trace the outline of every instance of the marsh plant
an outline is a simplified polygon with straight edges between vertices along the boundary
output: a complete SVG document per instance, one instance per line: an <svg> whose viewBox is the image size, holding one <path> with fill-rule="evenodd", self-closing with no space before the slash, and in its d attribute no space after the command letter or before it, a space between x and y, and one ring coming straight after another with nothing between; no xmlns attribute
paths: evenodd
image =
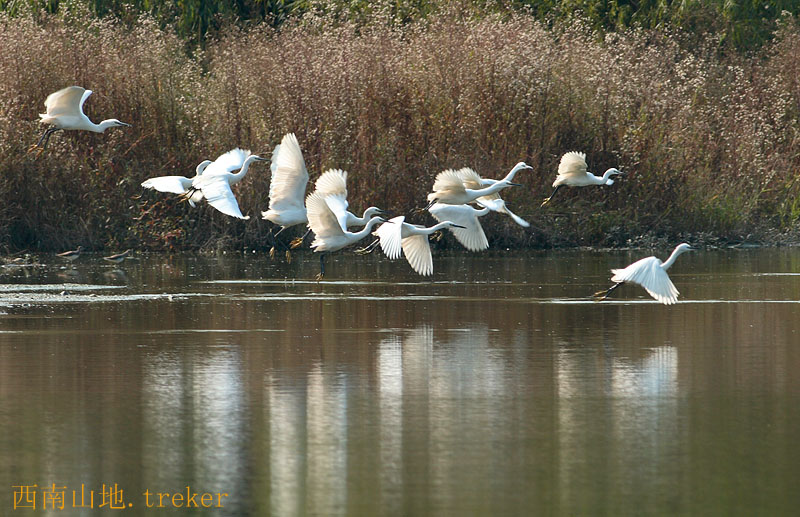
<svg viewBox="0 0 800 517"><path fill-rule="evenodd" d="M521 160L535 167L516 178L526 186L504 194L510 207L533 224L527 231L498 216L482 220L492 244L513 246L618 245L641 236L670 236L707 231L732 240L766 229L785 231L795 228L800 211L800 28L787 16L770 43L751 53L721 51L719 35L689 36L677 32L633 29L601 35L587 23L542 23L525 14L469 16L448 12L403 25L329 20L323 12L273 26L231 27L201 49L188 52L184 41L146 16L131 25L85 15L0 18L0 207L0 239L7 248L57 249L81 244L89 248L133 246L156 249L268 248L267 223L255 217L247 223L140 189L146 177L171 174L192 175L196 164L240 145L266 157L285 132L297 133L312 181L329 166L348 170L349 201L356 210L374 204L399 215L423 204L436 174L446 168L472 167L485 177L499 177ZM110 113L134 127L104 134L58 133L38 160L24 152L39 134L37 116L48 93L74 83L96 91L85 108L92 120ZM592 172L618 167L628 174L612 187L566 192L550 208L538 208L552 184L561 154L571 150L585 151ZM269 168L257 166L236 189L241 211L254 217L268 206Z"/></svg>

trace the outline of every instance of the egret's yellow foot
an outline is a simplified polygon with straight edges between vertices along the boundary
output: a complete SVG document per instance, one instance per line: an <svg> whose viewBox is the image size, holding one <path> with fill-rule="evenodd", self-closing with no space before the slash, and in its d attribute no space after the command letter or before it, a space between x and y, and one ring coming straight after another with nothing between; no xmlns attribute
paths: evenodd
<svg viewBox="0 0 800 517"><path fill-rule="evenodd" d="M269 255L271 259L274 259L275 253L275 248L274 246L270 248Z"/></svg>
<svg viewBox="0 0 800 517"><path fill-rule="evenodd" d="M32 153L34 151L41 148L40 147L38 144L32 144L27 150L28 153Z"/></svg>
<svg viewBox="0 0 800 517"><path fill-rule="evenodd" d="M291 264L292 258L291 254L289 250L286 250L285 255L285 256L287 263Z"/></svg>
<svg viewBox="0 0 800 517"><path fill-rule="evenodd" d="M291 249L294 249L302 245L303 241L303 238L299 237L297 237L291 241L290 246Z"/></svg>
<svg viewBox="0 0 800 517"><path fill-rule="evenodd" d="M540 207L544 207L546 205L550 202L550 198L546 198L542 203L540 206Z"/></svg>
<svg viewBox="0 0 800 517"><path fill-rule="evenodd" d="M323 279L324 275L323 273L318 273L315 278L317 282L321 281Z"/></svg>
<svg viewBox="0 0 800 517"><path fill-rule="evenodd" d="M606 299L608 295L609 294L607 290L603 290L605 291L600 291L593 294L592 297L595 301L602 301Z"/></svg>
<svg viewBox="0 0 800 517"><path fill-rule="evenodd" d="M443 237L444 234L445 233L440 230L438 230L433 234L434 236L434 240L437 242L441 241Z"/></svg>

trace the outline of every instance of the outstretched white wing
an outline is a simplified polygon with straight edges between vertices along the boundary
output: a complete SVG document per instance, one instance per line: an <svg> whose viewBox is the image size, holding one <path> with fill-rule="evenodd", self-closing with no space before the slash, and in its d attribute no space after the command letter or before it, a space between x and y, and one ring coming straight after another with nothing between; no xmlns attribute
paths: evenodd
<svg viewBox="0 0 800 517"><path fill-rule="evenodd" d="M466 248L471 251L478 251L488 248L488 241L477 217L488 214L489 209L477 210L468 205L450 205L437 203L429 208L429 212L440 222L449 221L465 228L451 227L449 229L460 243Z"/></svg>
<svg viewBox="0 0 800 517"><path fill-rule="evenodd" d="M207 166L203 172L203 176L210 176L228 173L230 173L241 168L249 155L251 154L249 150L244 150L236 148L221 155L213 162Z"/></svg>
<svg viewBox="0 0 800 517"><path fill-rule="evenodd" d="M399 216L391 219L385 223L382 224L372 233L380 238L380 245L385 255L390 259L395 259L399 258L402 252L402 227L405 217Z"/></svg>
<svg viewBox="0 0 800 517"><path fill-rule="evenodd" d="M402 239L402 246L403 252L408 262L415 271L419 274L425 276L431 275L433 271L433 262L428 239L428 235L413 235Z"/></svg>
<svg viewBox="0 0 800 517"><path fill-rule="evenodd" d="M228 176L222 175L214 175L210 176L204 174L194 180L193 187L197 188L202 191L209 204L224 214L234 217L247 220L250 216L244 216L241 212L236 199L230 187Z"/></svg>
<svg viewBox="0 0 800 517"><path fill-rule="evenodd" d="M443 193L446 192L456 194L464 194L465 188L461 176L457 170L448 169L441 172L436 176L433 188L433 192L428 195L428 200L433 201L441 191Z"/></svg>
<svg viewBox="0 0 800 517"><path fill-rule="evenodd" d="M347 172L339 169L330 169L322 174L317 180L315 184L315 191L325 196L326 202L338 221L343 231L347 231L348 207L346 183Z"/></svg>
<svg viewBox="0 0 800 517"><path fill-rule="evenodd" d="M303 203L307 184L309 178L304 161L303 155L296 137L292 132L283 137L282 141L273 151L271 167L270 200L269 209L276 212L303 209Z"/></svg>
<svg viewBox="0 0 800 517"><path fill-rule="evenodd" d="M661 266L661 260L652 256L637 261L623 269L612 269L613 276L611 281L616 282L628 282L637 284L641 286L655 299L664 304L674 304L677 300L679 293L671 281L667 273Z"/></svg>
<svg viewBox="0 0 800 517"><path fill-rule="evenodd" d="M83 114L82 107L86 99L92 94L92 90L87 90L79 86L71 86L62 89L49 95L45 100L46 114L40 114L40 117L69 116L77 117Z"/></svg>
<svg viewBox="0 0 800 517"><path fill-rule="evenodd" d="M162 176L148 179L141 184L142 187L156 190L160 192L179 194L185 194L192 185L192 179L180 176Z"/></svg>
<svg viewBox="0 0 800 517"><path fill-rule="evenodd" d="M564 154L561 159L556 180L554 181L553 186L557 186L572 179L580 178L587 175L587 164L585 160L585 153L571 151Z"/></svg>
<svg viewBox="0 0 800 517"><path fill-rule="evenodd" d="M308 226L318 238L326 238L336 236L343 235L343 232L336 217L330 208L325 196L317 192L313 192L307 196L305 201L308 219Z"/></svg>
<svg viewBox="0 0 800 517"><path fill-rule="evenodd" d="M504 200L503 200L496 194L491 194L493 195L480 197L475 201L481 206L486 207L493 211L509 215L518 225L525 227L529 227L530 223L513 213L507 206Z"/></svg>

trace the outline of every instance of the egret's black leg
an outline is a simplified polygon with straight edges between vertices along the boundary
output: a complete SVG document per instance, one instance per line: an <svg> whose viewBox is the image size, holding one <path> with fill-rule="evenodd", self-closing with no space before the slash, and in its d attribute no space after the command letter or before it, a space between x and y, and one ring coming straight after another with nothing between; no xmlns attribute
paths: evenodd
<svg viewBox="0 0 800 517"><path fill-rule="evenodd" d="M324 276L325 272L325 266L324 261L326 253L321 253L320 256L320 273L316 276L316 280L319 282Z"/></svg>
<svg viewBox="0 0 800 517"><path fill-rule="evenodd" d="M48 127L43 133L35 144L31 145L28 149L28 153L29 152L39 149L41 153L41 145L43 141L48 138L51 133L57 128L52 127Z"/></svg>
<svg viewBox="0 0 800 517"><path fill-rule="evenodd" d="M597 292L593 294L593 298L597 301L601 301L606 299L613 291L625 282L619 282L612 285L609 289Z"/></svg>
<svg viewBox="0 0 800 517"><path fill-rule="evenodd" d="M49 142L50 137L56 132L62 129L58 128L50 128L47 133L44 142L42 149L42 152L45 151L47 146Z"/></svg>
<svg viewBox="0 0 800 517"><path fill-rule="evenodd" d="M563 185L558 185L553 192L549 197L545 199L541 205L542 207L549 203L556 193Z"/></svg>

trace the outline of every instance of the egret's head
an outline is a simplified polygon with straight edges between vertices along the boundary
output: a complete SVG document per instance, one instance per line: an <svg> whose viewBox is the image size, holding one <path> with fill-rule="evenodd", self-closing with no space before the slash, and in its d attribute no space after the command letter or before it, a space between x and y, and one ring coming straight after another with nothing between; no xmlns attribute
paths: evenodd
<svg viewBox="0 0 800 517"><path fill-rule="evenodd" d="M681 243L676 247L676 251L680 253L682 253L688 251L693 251L697 248L692 248L689 244L685 243Z"/></svg>
<svg viewBox="0 0 800 517"><path fill-rule="evenodd" d="M532 166L528 165L524 162L518 162L512 170L519 171L524 169L528 169L532 170L533 168Z"/></svg>
<svg viewBox="0 0 800 517"><path fill-rule="evenodd" d="M609 168L605 173L603 177L605 180L605 184L608 185L613 185L614 181L611 178L614 176L620 175L624 175L624 173L615 168Z"/></svg>
<svg viewBox="0 0 800 517"><path fill-rule="evenodd" d="M370 218L375 215L379 215L382 216L386 215L386 212L376 207L370 207L365 210L364 215L365 218Z"/></svg>

